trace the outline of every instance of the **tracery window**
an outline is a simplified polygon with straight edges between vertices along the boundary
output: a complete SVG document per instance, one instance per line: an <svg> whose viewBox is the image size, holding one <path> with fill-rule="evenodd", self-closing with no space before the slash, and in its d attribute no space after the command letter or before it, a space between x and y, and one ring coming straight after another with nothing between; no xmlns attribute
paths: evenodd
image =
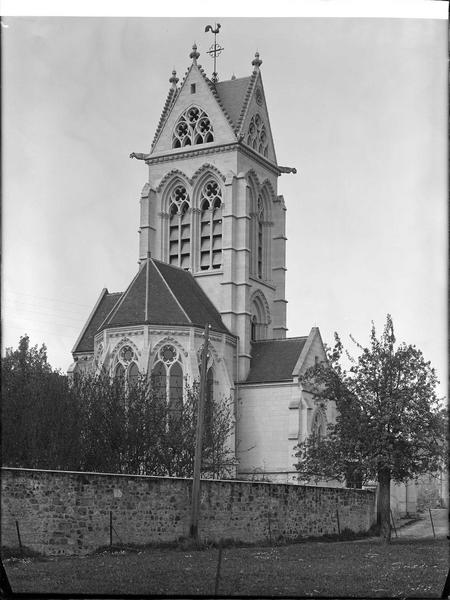
<svg viewBox="0 0 450 600"><path fill-rule="evenodd" d="M201 144L214 141L213 128L209 118L205 111L198 107L192 106L182 113L175 126L172 141L172 147L177 148Z"/></svg>
<svg viewBox="0 0 450 600"><path fill-rule="evenodd" d="M136 362L137 358L136 354L132 347L128 345L124 345L120 350L117 357L117 363L114 370L114 376L129 384L132 384L138 380L140 373Z"/></svg>
<svg viewBox="0 0 450 600"><path fill-rule="evenodd" d="M247 136L247 144L259 153L266 157L268 156L268 140L265 126L262 119L258 113L252 117L249 126Z"/></svg>
<svg viewBox="0 0 450 600"><path fill-rule="evenodd" d="M168 406L170 415L174 415L178 414L182 406L183 396L183 373L178 350L173 345L167 344L159 348L151 374L152 386L157 398L166 402Z"/></svg>
<svg viewBox="0 0 450 600"><path fill-rule="evenodd" d="M172 192L170 196L169 207L169 263L187 270L190 268L191 264L190 256L191 252L191 242L190 238L191 232L191 222L190 199L186 189L183 185L178 185Z"/></svg>
<svg viewBox="0 0 450 600"><path fill-rule="evenodd" d="M220 269L222 262L222 193L219 185L215 180L210 180L202 187L200 202L201 213L200 226L200 270Z"/></svg>

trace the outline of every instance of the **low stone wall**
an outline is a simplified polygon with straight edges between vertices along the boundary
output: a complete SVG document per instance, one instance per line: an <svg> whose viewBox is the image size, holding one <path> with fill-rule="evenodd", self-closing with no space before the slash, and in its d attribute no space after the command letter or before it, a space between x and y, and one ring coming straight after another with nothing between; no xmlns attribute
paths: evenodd
<svg viewBox="0 0 450 600"><path fill-rule="evenodd" d="M47 555L63 555L86 554L110 542L110 511L113 519L113 543L143 544L174 541L189 534L190 500L192 480L188 479L2 468L2 510L1 521L2 547L18 547L17 520L23 546ZM303 537L338 533L337 512L341 531L345 528L355 532L366 532L375 521L375 496L373 491L237 481L202 480L199 527L200 537L205 540L231 539L249 543L282 539L293 540Z"/></svg>

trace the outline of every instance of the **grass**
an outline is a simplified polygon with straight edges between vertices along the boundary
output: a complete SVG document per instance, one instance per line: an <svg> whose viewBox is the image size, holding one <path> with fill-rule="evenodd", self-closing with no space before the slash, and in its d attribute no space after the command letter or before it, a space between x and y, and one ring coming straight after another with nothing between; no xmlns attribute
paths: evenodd
<svg viewBox="0 0 450 600"><path fill-rule="evenodd" d="M448 542L444 540L394 540L389 546L373 539L349 542L309 542L280 546L227 547L223 549L219 594L232 595L399 597L440 597L448 570ZM209 595L214 593L218 551L214 548L196 550L192 549L145 548L128 551L119 548L83 558L40 559L36 558L11 558L3 560L13 592L117 593Z"/></svg>

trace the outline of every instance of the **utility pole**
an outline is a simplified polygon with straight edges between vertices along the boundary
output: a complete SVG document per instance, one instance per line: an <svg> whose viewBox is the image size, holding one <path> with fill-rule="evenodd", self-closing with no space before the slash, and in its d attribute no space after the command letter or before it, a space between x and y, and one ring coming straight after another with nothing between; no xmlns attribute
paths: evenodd
<svg viewBox="0 0 450 600"><path fill-rule="evenodd" d="M196 443L194 463L194 468L192 488L192 497L190 533L190 537L198 542L198 522L200 499L200 478L202 455L203 427L205 398L206 386L206 372L208 356L208 348L210 324L208 322L205 327L204 336L204 342L201 359L200 380L200 386L197 416Z"/></svg>

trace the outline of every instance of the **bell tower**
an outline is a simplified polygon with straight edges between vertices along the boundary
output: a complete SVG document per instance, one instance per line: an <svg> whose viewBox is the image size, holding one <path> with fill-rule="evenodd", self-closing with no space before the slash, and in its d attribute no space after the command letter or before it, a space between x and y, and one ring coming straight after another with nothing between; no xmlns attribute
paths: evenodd
<svg viewBox="0 0 450 600"><path fill-rule="evenodd" d="M170 87L149 153L133 153L129 156L145 161L148 168L148 177L141 194L141 213L139 235L139 263L144 262L149 254L154 258L190 272L220 313L225 325L238 339L235 381L244 381L249 373L252 341L274 338L281 339L286 337L285 260L286 241L285 230L286 209L283 199L277 192L277 181L280 174L296 170L278 166L261 74L262 61L256 52L250 76L219 81L216 67L210 80L198 62L199 53L195 44L190 55L191 63L181 83L174 70L169 80Z"/></svg>

